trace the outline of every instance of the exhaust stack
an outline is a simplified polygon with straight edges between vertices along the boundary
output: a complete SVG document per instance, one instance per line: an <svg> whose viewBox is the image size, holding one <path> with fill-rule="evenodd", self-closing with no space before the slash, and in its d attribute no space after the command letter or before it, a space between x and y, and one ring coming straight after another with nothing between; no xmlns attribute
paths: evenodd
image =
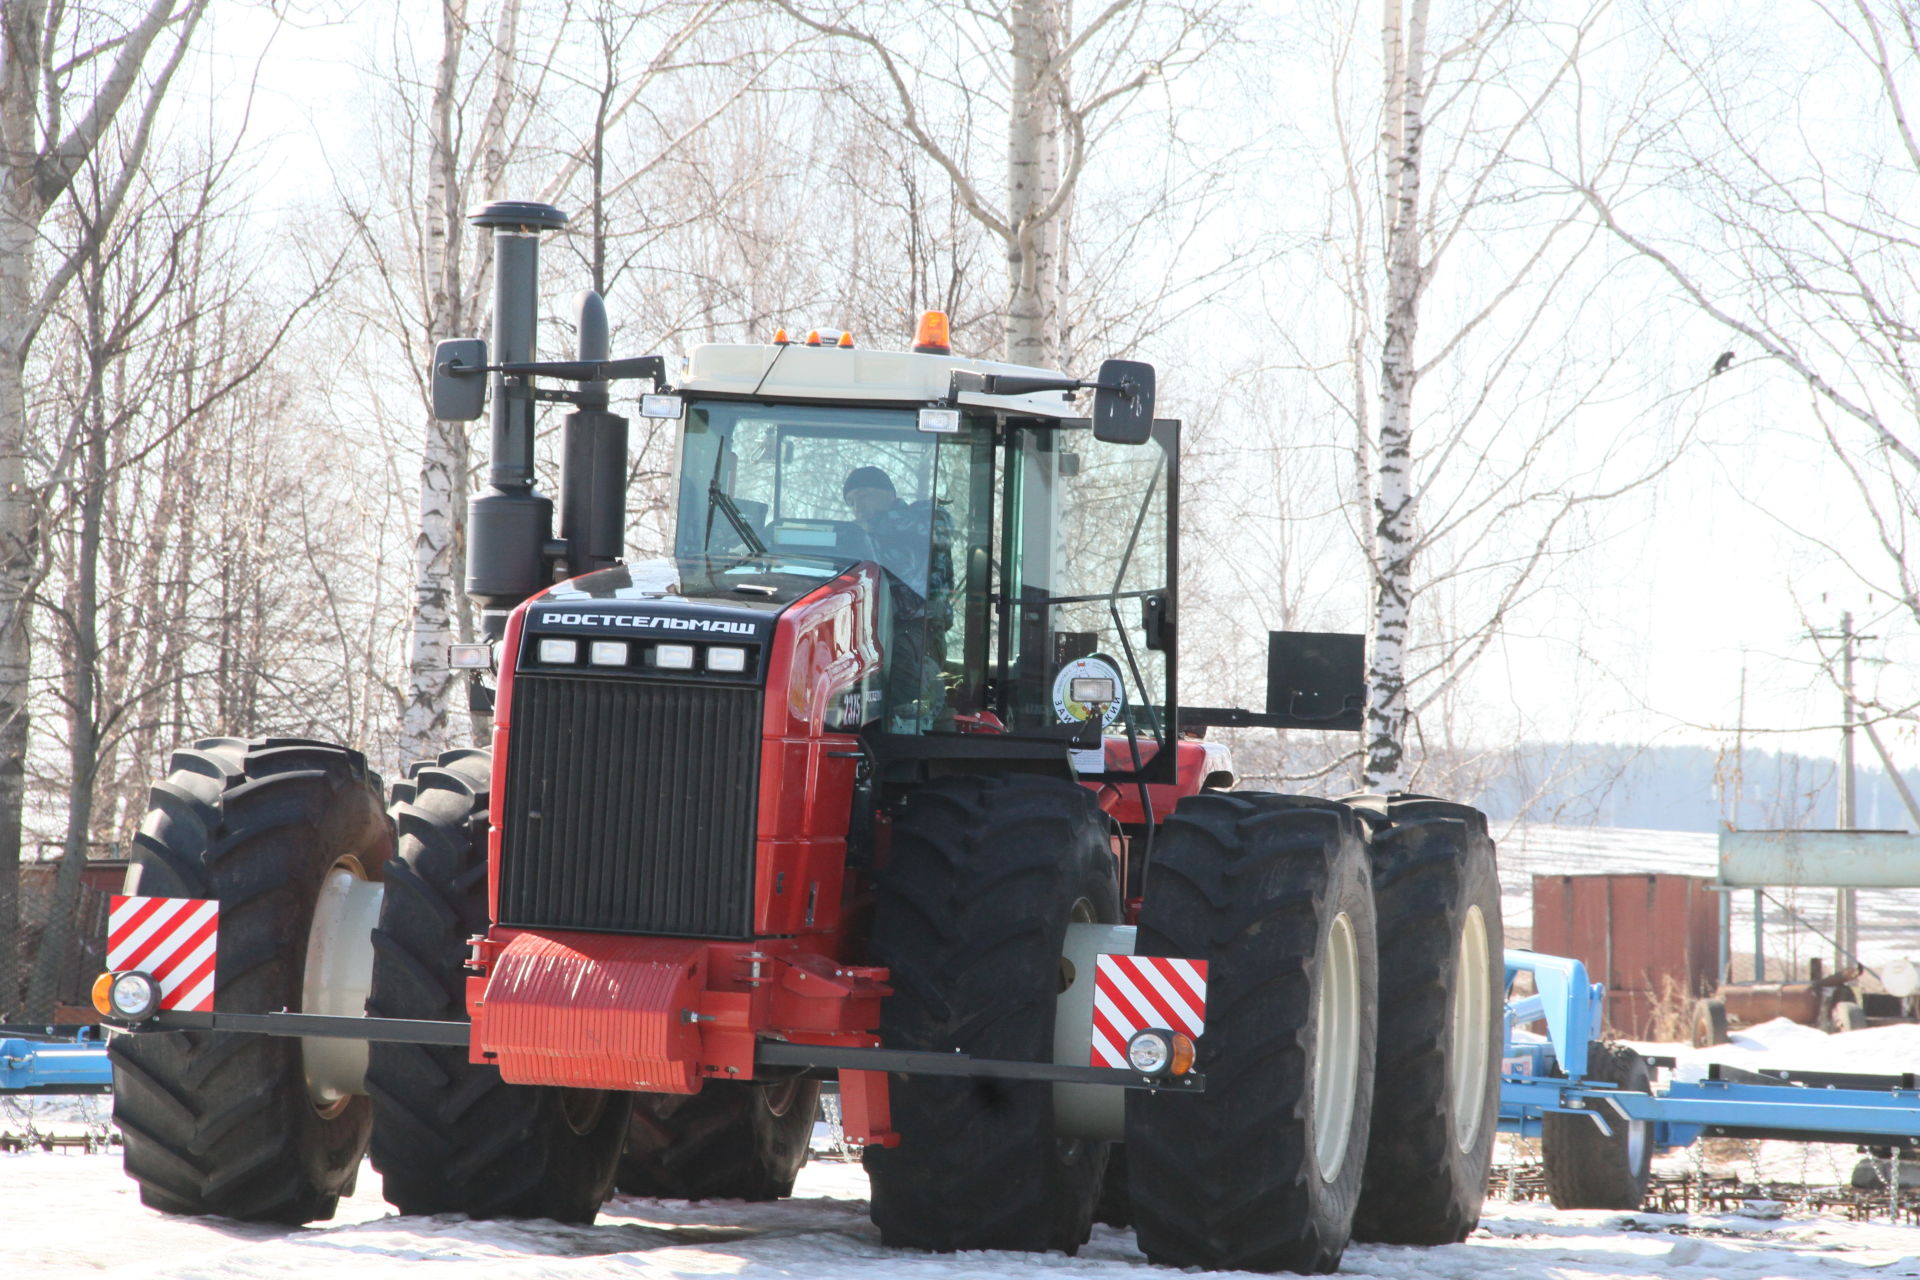
<svg viewBox="0 0 1920 1280"><path fill-rule="evenodd" d="M507 611L553 582L547 546L552 534L553 503L534 490L534 403L530 378L491 373L491 465L489 489L470 500L468 517L467 592L480 604L485 632L497 640L503 632ZM491 349L494 364L530 362L535 358L538 294L539 236L565 226L568 217L553 206L534 202L497 201L469 217L474 226L493 230L495 291Z"/></svg>
<svg viewBox="0 0 1920 1280"><path fill-rule="evenodd" d="M620 563L624 552L625 506L629 420L608 411L608 383L587 381L579 386L578 410L564 418L560 523L569 575L576 576ZM597 293L588 289L577 297L579 361L600 362L610 359L609 328L603 301Z"/></svg>

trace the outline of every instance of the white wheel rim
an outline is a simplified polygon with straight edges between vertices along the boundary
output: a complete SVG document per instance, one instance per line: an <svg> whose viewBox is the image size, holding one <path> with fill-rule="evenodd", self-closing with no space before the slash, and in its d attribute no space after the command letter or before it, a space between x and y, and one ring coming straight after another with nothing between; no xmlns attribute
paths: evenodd
<svg viewBox="0 0 1920 1280"><path fill-rule="evenodd" d="M1644 1121L1629 1121L1626 1126L1626 1153L1629 1171L1633 1177L1638 1178L1648 1159L1648 1140L1647 1136L1648 1124Z"/></svg>
<svg viewBox="0 0 1920 1280"><path fill-rule="evenodd" d="M368 879L358 859L346 855L329 868L318 892L307 941L300 1012L341 1017L363 1017L370 988L373 959L372 934L377 924L385 885ZM329 1037L302 1037L301 1042L303 1065L310 1097L323 1118L338 1114L353 1096L365 1093L368 1041Z"/></svg>
<svg viewBox="0 0 1920 1280"><path fill-rule="evenodd" d="M1457 945L1452 1004L1451 1050L1449 1060L1453 1073L1453 1123L1455 1144L1461 1152L1471 1152L1480 1137L1491 1065L1489 1036L1491 964L1486 925L1480 908L1473 904L1465 915Z"/></svg>
<svg viewBox="0 0 1920 1280"><path fill-rule="evenodd" d="M1351 919L1342 912L1331 921L1325 943L1323 969L1316 1009L1312 1110L1314 1156L1322 1180L1331 1181L1337 1177L1347 1151L1357 1101L1360 1012L1357 946Z"/></svg>

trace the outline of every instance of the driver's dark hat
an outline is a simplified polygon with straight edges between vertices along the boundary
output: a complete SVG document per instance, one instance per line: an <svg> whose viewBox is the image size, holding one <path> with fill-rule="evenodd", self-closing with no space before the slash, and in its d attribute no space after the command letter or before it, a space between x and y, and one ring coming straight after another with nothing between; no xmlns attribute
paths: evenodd
<svg viewBox="0 0 1920 1280"><path fill-rule="evenodd" d="M855 469L849 473L843 485L843 496L856 488L868 488L882 490L889 494L896 494L895 486L887 474L880 468L873 466L863 466Z"/></svg>

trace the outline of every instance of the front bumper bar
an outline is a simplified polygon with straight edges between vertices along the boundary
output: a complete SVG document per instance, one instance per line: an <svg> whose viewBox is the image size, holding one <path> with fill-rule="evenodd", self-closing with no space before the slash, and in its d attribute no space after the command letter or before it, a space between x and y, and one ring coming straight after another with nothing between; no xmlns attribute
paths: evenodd
<svg viewBox="0 0 1920 1280"><path fill-rule="evenodd" d="M1046 1083L1096 1084L1113 1087L1193 1093L1205 1092L1205 1076L1196 1073L1160 1079L1121 1069L978 1058L958 1053L804 1044L762 1039L756 1043L755 1064L766 1067L886 1072L891 1074L985 1078ZM295 1037L326 1037L468 1048L471 1025L465 1022L338 1016L288 1012L252 1013L164 1011L126 1031L215 1030Z"/></svg>

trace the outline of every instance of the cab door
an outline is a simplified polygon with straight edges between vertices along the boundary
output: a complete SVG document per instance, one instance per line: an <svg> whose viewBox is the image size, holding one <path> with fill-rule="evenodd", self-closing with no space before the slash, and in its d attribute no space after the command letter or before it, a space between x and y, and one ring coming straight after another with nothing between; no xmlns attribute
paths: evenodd
<svg viewBox="0 0 1920 1280"><path fill-rule="evenodd" d="M1178 421L1156 420L1149 440L1136 445L1097 440L1087 420L1013 420L1006 427L1002 464L1006 490L995 550L1001 572L995 670L999 712L1013 731L1075 734L1074 765L1083 776L1108 775L1114 780L1172 781L1173 753L1169 748L1176 698L1175 587L1177 580Z"/></svg>

